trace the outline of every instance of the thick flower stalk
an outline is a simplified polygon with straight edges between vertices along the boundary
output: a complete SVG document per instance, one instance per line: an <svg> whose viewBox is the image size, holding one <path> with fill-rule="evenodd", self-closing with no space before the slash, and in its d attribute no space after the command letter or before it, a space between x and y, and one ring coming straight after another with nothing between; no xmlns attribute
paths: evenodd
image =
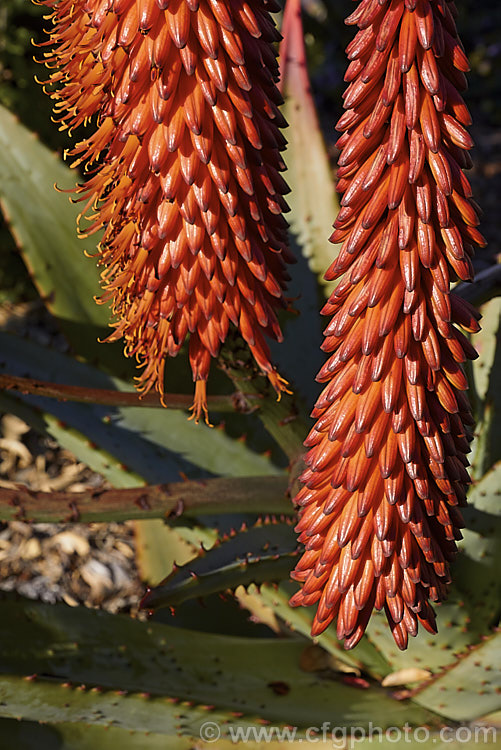
<svg viewBox="0 0 501 750"><path fill-rule="evenodd" d="M450 292L450 281L471 279L473 244L484 244L468 182L462 170L470 166L471 139L466 130L471 118L459 91L465 88L468 63L456 33L454 3L447 0L362 0L347 22L360 28L347 50L350 62L345 77L344 113L340 121L339 192L343 195L332 241L343 245L325 277L332 280L344 275L322 312L332 317L325 331L324 349L330 356L317 377L325 386L313 410L316 423L307 439L306 469L296 501L300 508L299 537L307 548L292 576L303 585L290 601L294 605L318 605L311 633L318 635L337 617L337 634L349 649L359 642L374 608L384 609L397 644L403 650L421 622L428 631L435 632L435 616L430 602L444 600L462 520L458 506L464 505L472 418L465 392L467 383L461 363L477 354L458 326L470 332L478 331L478 316L469 304Z"/></svg>
<svg viewBox="0 0 501 750"><path fill-rule="evenodd" d="M175 356L189 337L189 357L195 382L194 416L206 411L206 383L212 357L216 357L231 324L238 328L259 366L279 393L287 386L271 364L265 335L281 340L275 309L284 305L285 263L292 260L286 245L285 194L287 187L280 173L285 168L280 153L286 143L279 129L285 124L278 109L281 99L276 86L278 70L273 44L279 37L268 12L277 9L272 0L153 0L42 0L53 12L52 51L44 62L56 71L50 76L60 127L73 129L91 120L95 131L69 153L85 164L89 177L77 191L86 204L82 213L92 212L88 233L104 229L99 251L104 293L100 301L111 302L115 329L109 340L125 339L125 352L144 367L137 387L144 393L154 386L163 395L165 355Z"/></svg>

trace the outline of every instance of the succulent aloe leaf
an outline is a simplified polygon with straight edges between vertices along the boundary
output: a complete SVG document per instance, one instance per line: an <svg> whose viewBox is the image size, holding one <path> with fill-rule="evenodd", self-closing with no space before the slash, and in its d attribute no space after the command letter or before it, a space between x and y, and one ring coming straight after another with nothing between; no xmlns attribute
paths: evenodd
<svg viewBox="0 0 501 750"><path fill-rule="evenodd" d="M112 724L123 728L163 733L175 731L198 738L201 723L209 719L224 722L223 736L227 736L230 723L248 726L245 716L305 727L328 721L338 726L365 726L377 716L383 727L409 723L421 724L435 721L433 712L393 698L377 686L363 690L304 671L299 667L305 642L288 639L241 638L200 633L83 608L52 605L6 597L2 603L0 630L0 715L52 722L84 721L93 724ZM21 676L35 673L43 677L28 681ZM100 688L103 692L91 692L92 687ZM242 712L239 720L232 712Z"/></svg>
<svg viewBox="0 0 501 750"><path fill-rule="evenodd" d="M314 614L310 608L291 608L288 603L290 598L297 589L297 584L287 581L283 581L276 587L265 584L260 587L259 592L252 586L247 590L260 598L265 605L269 606L274 614L279 617L290 631L299 633L309 639ZM352 651L346 651L336 636L335 629L329 628L319 637L314 640L324 649L346 664L357 668L372 677L379 680L389 672L390 668L384 657L371 642L364 637Z"/></svg>
<svg viewBox="0 0 501 750"><path fill-rule="evenodd" d="M178 528L172 528L168 526L160 519L142 519L134 522L134 533L136 553L136 561L142 581L150 585L155 586L160 583L165 576L166 572L171 571L174 565L185 565L198 554L195 546L184 540Z"/></svg>
<svg viewBox="0 0 501 750"><path fill-rule="evenodd" d="M160 607L175 606L187 600L229 590L233 591L240 585L247 586L251 583L260 583L280 580L288 576L293 565L293 558L298 554L298 546L292 526L288 522L269 519L264 521L260 520L251 528L244 527L216 543L210 550L200 552L199 556L176 569L159 585L149 590L142 603L142 607L153 610Z"/></svg>
<svg viewBox="0 0 501 750"><path fill-rule="evenodd" d="M501 631L498 631L490 637L483 640L432 680L416 691L415 700L425 707L433 707L433 710L450 719L458 721L470 721L482 715L501 710L501 671L498 667L501 663Z"/></svg>
<svg viewBox="0 0 501 750"><path fill-rule="evenodd" d="M469 507L463 511L466 527L463 531L463 539L460 543L461 552L453 572L458 591L462 593L474 614L474 621L484 625L484 632L488 632L488 627L498 623L501 612L501 581L499 575L501 564L501 460L472 487L469 493Z"/></svg>
<svg viewBox="0 0 501 750"><path fill-rule="evenodd" d="M10 717L23 716L32 721L44 721L54 724L58 722L74 722L105 726L111 725L140 732L161 733L168 736L182 734L198 739L208 722L221 728L221 737L231 737L228 728L249 727L249 719L233 716L231 711L219 710L210 704L193 704L183 701L179 702L170 696L157 696L134 693L123 694L122 690L99 690L98 694L80 685L68 686L64 683L44 678L32 680L10 675L0 675L0 716ZM300 726L311 726L310 721L326 721L333 715L338 727L346 725L342 709L347 712L349 722L357 722L356 726L368 726L370 715L383 717L380 724L384 727L406 721L410 723L434 719L433 715L417 707L404 706L401 702L388 698L378 689L363 691L348 687L340 683L315 680L309 674L306 680L303 675L302 685L309 694L308 707L314 710L307 716L296 703L305 699L296 694L294 699L289 697L293 690L292 685L286 700L282 700L276 708L261 702L251 714L252 722L259 726L262 717L272 713L271 721L282 724L296 722ZM269 686L280 686L280 690L286 690L291 684L282 680L268 682L262 668L257 682L263 689L262 702L274 688ZM236 711L241 712L251 702L246 696L237 703ZM275 660L274 671L282 673L282 659L276 664L277 654L268 653L269 658ZM299 670L287 667L286 678L295 676ZM297 657L298 645L294 643L295 649L287 655ZM318 700L314 706L310 703L313 696ZM350 691L355 691L361 695L352 695Z"/></svg>
<svg viewBox="0 0 501 750"><path fill-rule="evenodd" d="M94 302L94 296L99 293L99 272L96 264L84 256L84 248L93 253L96 243L95 239L85 244L77 238L76 221L80 208L69 201L68 194L51 189L55 183L62 191L74 187L77 176L60 159L45 146L6 109L0 105L0 147L2 154L0 166L0 196L1 206L33 280L48 309L60 320L63 330L71 335L71 323L81 324L78 342L79 351L83 356L93 358L98 347L96 335L106 334L109 315L109 311ZM114 348L101 347L103 361L116 359L117 352Z"/></svg>
<svg viewBox="0 0 501 750"><path fill-rule="evenodd" d="M154 483L178 478L180 471L194 478L213 474L243 476L277 474L282 470L272 464L268 457L254 452L243 442L233 440L222 430L187 422L186 413L173 409L160 410L153 408L121 408L56 401L52 399L26 395L21 400L34 405L87 436L89 441L114 456L131 471ZM0 332L1 363L8 373L98 387L113 387L119 390L129 390L126 383L106 375L90 365L79 362L64 354L46 349L32 342Z"/></svg>
<svg viewBox="0 0 501 750"><path fill-rule="evenodd" d="M482 330L473 338L480 357L471 364L472 378L473 403L477 420L476 431L476 438L473 444L472 474L475 479L479 479L497 462L501 459L501 297L495 297L484 304L480 309L482 316Z"/></svg>
<svg viewBox="0 0 501 750"><path fill-rule="evenodd" d="M332 283L325 282L323 275L333 261L335 250L328 240L332 230L332 224L339 210L332 171L321 130L308 76L302 24L300 0L287 0L281 30L283 38L280 49L281 86L285 101L283 112L290 126L287 132L288 146L285 158L288 168L287 177L291 190L288 200L291 210L288 220L304 255L308 258L310 267L324 287L327 297L333 289Z"/></svg>
<svg viewBox="0 0 501 750"><path fill-rule="evenodd" d="M163 412L153 409L121 411L115 425L136 431L145 436L148 441L159 447L181 456L183 461L200 468L196 473L192 467L184 472L190 477L210 474L224 476L261 476L282 474L283 470L272 462L269 455L254 452L245 441L232 439L225 431L223 427L213 428L187 420L186 413L171 409Z"/></svg>
<svg viewBox="0 0 501 750"><path fill-rule="evenodd" d="M19 748L23 750L97 750L117 750L166 750L166 734L154 734L145 731L137 732L108 725L63 722L51 725L34 721L24 721L16 719L0 719L0 734L4 748ZM173 734L168 739L168 750L193 750L193 740L188 737L178 737Z"/></svg>
<svg viewBox="0 0 501 750"><path fill-rule="evenodd" d="M354 746L362 750L373 748L376 743L379 750L390 750L404 746L412 750L477 750L480 743L482 748L496 747L496 726L457 727L445 727L437 731L430 731L423 727L417 728L415 735L410 726L389 728L387 735L379 732L378 722L373 722L374 728L371 736L362 737L359 727L352 736L345 728L330 726L324 730L320 726L317 732L311 731L306 732L296 727L273 727L249 722L244 726L226 727L225 733L241 731L240 742L236 733L233 739L215 739L217 750L232 750L244 741L246 750L302 750L306 741L336 747ZM26 750L101 750L114 750L118 747L124 750L166 750L166 734L132 731L113 726L93 725L78 723L61 723L50 725L12 719L0 719L0 732L8 747ZM170 736L168 740L168 750L194 750L202 747L203 740L186 736ZM209 724L209 730L217 732L217 728ZM200 728L201 735L208 731L202 729L203 724Z"/></svg>
<svg viewBox="0 0 501 750"><path fill-rule="evenodd" d="M142 580L150 586L158 586L173 569L187 564L198 556L202 549L209 550L219 537L218 527L221 521L231 518L232 514L214 517L216 527L211 527L212 518L203 517L203 521L208 521L208 526L201 526L201 518L194 520L190 526L186 525L187 519L182 517L179 523L174 517L169 520L169 525L161 521L145 524L135 523L136 559ZM255 626L249 623L232 598L217 596L210 596L203 599L190 600L181 606L171 610L164 608L154 612L154 620L176 627L191 628L207 632L255 636Z"/></svg>
<svg viewBox="0 0 501 750"><path fill-rule="evenodd" d="M223 724L226 717L224 713L210 712L205 706L186 706L170 696L153 696L143 693L124 694L123 689L105 690L93 687L87 690L85 685L70 685L66 682L46 678L36 679L0 674L0 716L9 717L23 716L32 721L44 721L53 724L60 722L75 722L106 727L111 725L143 733L149 731L175 737L180 731L191 736L210 717L212 721Z"/></svg>

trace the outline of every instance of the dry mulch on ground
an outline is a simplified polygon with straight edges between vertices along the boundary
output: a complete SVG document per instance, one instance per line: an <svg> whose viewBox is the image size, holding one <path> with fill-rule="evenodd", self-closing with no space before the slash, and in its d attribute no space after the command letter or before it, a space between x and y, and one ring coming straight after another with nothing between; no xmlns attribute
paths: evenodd
<svg viewBox="0 0 501 750"><path fill-rule="evenodd" d="M15 591L24 596L50 603L63 601L72 606L81 604L91 607L99 607L114 613L123 612L136 613L139 599L143 591L135 562L133 523L57 523L28 523L17 521L8 523L0 523L0 590ZM0 421L0 487L13 487L20 483L35 490L46 491L64 490L77 492L89 487L105 486L103 479L77 460L69 451L60 448L52 439L39 436L21 420L12 415L4 415Z"/></svg>

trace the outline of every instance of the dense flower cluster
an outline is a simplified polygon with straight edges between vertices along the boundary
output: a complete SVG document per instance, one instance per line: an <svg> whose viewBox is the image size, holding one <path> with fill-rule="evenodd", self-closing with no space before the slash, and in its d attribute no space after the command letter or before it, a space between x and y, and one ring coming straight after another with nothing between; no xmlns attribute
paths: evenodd
<svg viewBox="0 0 501 750"><path fill-rule="evenodd" d="M331 318L322 348L330 355L317 377L325 386L314 408L315 425L307 439L306 469L296 501L300 508L299 535L306 549L292 576L303 585L290 601L294 605L318 604L312 632L317 636L337 617L337 633L348 649L359 642L374 608L385 611L397 645L403 649L420 622L433 633L436 620L430 602L444 599L462 519L458 506L464 505L472 418L465 392L467 383L461 363L477 354L457 325L470 332L478 330L478 317L472 307L450 291L450 281L471 279L473 244L483 244L469 184L462 170L470 166L469 114L461 96L468 64L456 31L454 3L449 0L362 0L347 21L360 29L346 50L350 62L345 76L344 113L340 121L339 191L343 198L331 241L342 244L340 253L325 275L330 280L344 276L322 311Z"/></svg>
<svg viewBox="0 0 501 750"><path fill-rule="evenodd" d="M103 302L111 301L115 330L109 340L124 338L126 355L135 356L144 367L138 386L144 393L154 386L163 394L165 355L175 356L189 337L189 357L196 386L194 412L197 419L206 409L206 382L211 361L226 338L231 323L238 328L258 364L279 393L287 385L271 365L265 335L282 339L275 312L284 303L283 292L287 278L285 263L293 261L286 246L285 200L286 184L279 173L285 168L280 153L286 143L279 129L285 124L278 109L281 99L276 86L278 70L273 43L279 38L269 13L277 9L273 0L148 0L40 0L53 11L52 51L45 60L54 71L49 80L60 125L72 129L93 120L94 132L71 151L76 163L85 162L89 178L77 191L86 203L82 213L92 212L88 233L103 229L99 261L103 266Z"/></svg>

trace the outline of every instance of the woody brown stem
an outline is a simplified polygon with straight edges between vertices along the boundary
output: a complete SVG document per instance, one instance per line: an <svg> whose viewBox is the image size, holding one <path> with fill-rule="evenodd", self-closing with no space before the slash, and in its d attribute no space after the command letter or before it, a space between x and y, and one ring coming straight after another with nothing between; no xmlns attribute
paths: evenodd
<svg viewBox="0 0 501 750"><path fill-rule="evenodd" d="M71 401L120 407L144 407L163 408L158 395L154 393L147 394L140 398L136 392L123 392L109 389L91 388L68 385L63 385L35 379L21 377L5 374L1 374L0 379L0 389L10 390L26 394L31 394L53 398L65 401ZM246 405L246 401L258 400L256 396L252 394L246 395L246 400L242 401L241 394L211 396L207 399L209 408L214 411L247 411L252 409ZM165 406L178 409L189 409L193 400L191 395L166 393L163 398Z"/></svg>
<svg viewBox="0 0 501 750"><path fill-rule="evenodd" d="M199 481L190 481L124 489L89 490L81 492L37 492L20 485L14 488L0 489L0 520L20 520L35 522L103 522L150 518L172 519L184 514L193 516L198 515L232 512L272 513L276 514L291 513L293 509L287 494L287 476L277 476L234 478L218 478Z"/></svg>

